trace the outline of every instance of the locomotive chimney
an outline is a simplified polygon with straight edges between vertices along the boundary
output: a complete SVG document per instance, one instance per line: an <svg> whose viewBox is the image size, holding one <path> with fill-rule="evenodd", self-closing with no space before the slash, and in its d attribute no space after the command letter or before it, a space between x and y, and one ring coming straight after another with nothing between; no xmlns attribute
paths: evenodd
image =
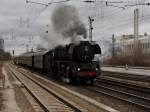
<svg viewBox="0 0 150 112"><path fill-rule="evenodd" d="M71 42L74 43L75 41L75 37L76 39L77 35L76 33L73 33L73 36L71 38Z"/></svg>

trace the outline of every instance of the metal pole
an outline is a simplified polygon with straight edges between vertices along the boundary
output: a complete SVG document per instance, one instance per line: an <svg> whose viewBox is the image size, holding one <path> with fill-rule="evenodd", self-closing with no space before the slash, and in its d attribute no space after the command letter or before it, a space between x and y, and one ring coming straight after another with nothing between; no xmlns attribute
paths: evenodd
<svg viewBox="0 0 150 112"><path fill-rule="evenodd" d="M135 9L134 12L134 45L133 58L133 64L136 64L137 60L136 61L137 58L138 53L137 55L137 53L139 49L138 50L139 45L138 41L139 31L139 9Z"/></svg>
<svg viewBox="0 0 150 112"><path fill-rule="evenodd" d="M89 16L89 38L92 43L92 32L93 28L92 24L94 20L94 19Z"/></svg>
<svg viewBox="0 0 150 112"><path fill-rule="evenodd" d="M115 56L116 58L115 54L116 56L115 49L115 41L116 41L113 33L112 38L112 64L115 65Z"/></svg>
<svg viewBox="0 0 150 112"><path fill-rule="evenodd" d="M138 42L139 28L139 9L135 9L134 12L134 41L135 49L133 50L136 50L138 46Z"/></svg>
<svg viewBox="0 0 150 112"><path fill-rule="evenodd" d="M15 52L16 51L12 50L13 57L14 59Z"/></svg>
<svg viewBox="0 0 150 112"><path fill-rule="evenodd" d="M139 9L135 9L134 12L134 36L136 40L138 38L139 26Z"/></svg>
<svg viewBox="0 0 150 112"><path fill-rule="evenodd" d="M27 43L26 48L26 52L29 52L29 45Z"/></svg>

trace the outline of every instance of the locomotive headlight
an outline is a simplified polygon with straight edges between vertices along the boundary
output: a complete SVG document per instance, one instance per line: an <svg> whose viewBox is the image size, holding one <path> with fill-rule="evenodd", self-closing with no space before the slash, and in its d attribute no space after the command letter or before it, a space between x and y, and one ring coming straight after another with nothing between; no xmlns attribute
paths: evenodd
<svg viewBox="0 0 150 112"><path fill-rule="evenodd" d="M78 71L80 71L80 68L77 68Z"/></svg>
<svg viewBox="0 0 150 112"><path fill-rule="evenodd" d="M94 69L97 71L98 71L98 68Z"/></svg>

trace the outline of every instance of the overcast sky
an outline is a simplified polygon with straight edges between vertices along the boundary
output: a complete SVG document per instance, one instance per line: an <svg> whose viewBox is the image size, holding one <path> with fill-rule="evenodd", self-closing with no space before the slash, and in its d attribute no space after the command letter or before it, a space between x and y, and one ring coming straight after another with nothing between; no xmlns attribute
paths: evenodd
<svg viewBox="0 0 150 112"><path fill-rule="evenodd" d="M60 5L61 4L52 4L47 7L43 5L41 5L26 3L26 0L0 0L0 34L0 38L4 38L5 42L5 49L11 52L14 48L17 55L18 54L22 52L25 52L27 44L28 46L29 44L29 48L34 48L39 44L44 44L41 40L40 33L45 32L46 25L50 23L50 19L51 15L52 14L54 9ZM76 7L79 13L83 23L84 23L87 29L88 29L88 16L92 16L95 20L93 24L94 29L93 32L93 40L99 41L99 43L107 46L107 44L105 40L109 40L111 39L111 35L114 34L118 36L124 34L132 34L133 32L133 15L134 9L139 8L140 10L140 34L142 34L147 31L149 35L150 33L150 6L143 6L125 7L125 9L119 7L124 7L124 5L128 4L145 3L150 2L149 0L132 0L132 3L131 3L131 0L122 0L122 2L126 2L130 1L130 3L119 3L111 4L109 5L113 5L118 6L118 7L106 6L104 0L94 0L97 2L93 3L87 3L81 2L85 0L72 0L64 4L67 4L72 5ZM45 4L56 1L62 1L60 0L31 0L31 1L44 3ZM121 1L121 0L112 0L110 1Z"/></svg>

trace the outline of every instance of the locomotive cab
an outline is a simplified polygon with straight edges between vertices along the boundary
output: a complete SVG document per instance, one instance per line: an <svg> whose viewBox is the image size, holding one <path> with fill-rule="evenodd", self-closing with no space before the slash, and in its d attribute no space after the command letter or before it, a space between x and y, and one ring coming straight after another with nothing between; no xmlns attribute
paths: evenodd
<svg viewBox="0 0 150 112"><path fill-rule="evenodd" d="M101 49L98 44L94 44L96 45L93 45L94 49L94 53L97 54L101 54Z"/></svg>

